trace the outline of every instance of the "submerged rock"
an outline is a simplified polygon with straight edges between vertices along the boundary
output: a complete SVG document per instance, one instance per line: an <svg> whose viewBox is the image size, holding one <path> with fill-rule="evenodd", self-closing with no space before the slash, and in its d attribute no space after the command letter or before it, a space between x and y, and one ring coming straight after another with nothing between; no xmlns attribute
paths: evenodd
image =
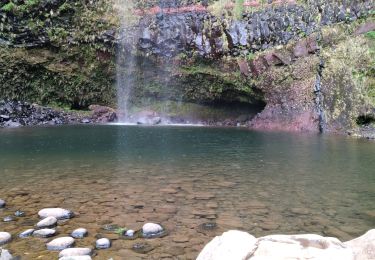
<svg viewBox="0 0 375 260"><path fill-rule="evenodd" d="M61 237L53 240L46 244L48 250L57 251L65 249L70 247L74 245L75 241L72 237Z"/></svg>
<svg viewBox="0 0 375 260"><path fill-rule="evenodd" d="M36 237L42 238L46 238L54 236L56 234L56 230L52 229L39 229L41 230L37 230L33 232L33 236Z"/></svg>
<svg viewBox="0 0 375 260"><path fill-rule="evenodd" d="M91 256L93 251L91 248L69 248L62 250L59 254L60 259L62 257L80 256Z"/></svg>
<svg viewBox="0 0 375 260"><path fill-rule="evenodd" d="M13 260L15 259L10 253L8 250L0 248L0 260Z"/></svg>
<svg viewBox="0 0 375 260"><path fill-rule="evenodd" d="M13 214L17 217L24 217L25 216L25 212L20 210L18 210Z"/></svg>
<svg viewBox="0 0 375 260"><path fill-rule="evenodd" d="M30 237L33 233L35 230L33 229L29 229L27 230L26 230L19 234L19 237L22 238Z"/></svg>
<svg viewBox="0 0 375 260"><path fill-rule="evenodd" d="M140 243L136 243L132 246L132 250L137 253L144 254L145 254L155 249L154 248L154 247L148 243L147 242L144 242Z"/></svg>
<svg viewBox="0 0 375 260"><path fill-rule="evenodd" d="M57 219L55 217L51 216L49 217L48 217L38 222L36 225L38 228L46 228L55 227L57 223Z"/></svg>
<svg viewBox="0 0 375 260"><path fill-rule="evenodd" d="M73 217L74 217L74 213L71 211L66 209L58 208L46 208L39 211L38 214L40 218L54 217L59 220L64 219L69 219Z"/></svg>
<svg viewBox="0 0 375 260"><path fill-rule="evenodd" d="M91 256L85 255L83 256L65 256L58 259L60 260L92 260Z"/></svg>
<svg viewBox="0 0 375 260"><path fill-rule="evenodd" d="M96 248L99 249L106 249L110 248L111 244L111 241L109 239L105 238L100 238L102 239L98 239L96 242Z"/></svg>
<svg viewBox="0 0 375 260"><path fill-rule="evenodd" d="M0 208L4 208L6 206L6 202L4 200L0 199Z"/></svg>
<svg viewBox="0 0 375 260"><path fill-rule="evenodd" d="M10 233L6 232L0 232L0 245L2 245L6 244L10 242L12 238Z"/></svg>
<svg viewBox="0 0 375 260"><path fill-rule="evenodd" d="M14 217L12 216L7 216L3 218L3 222L9 222L14 221Z"/></svg>
<svg viewBox="0 0 375 260"><path fill-rule="evenodd" d="M125 236L129 237L133 237L135 233L135 231L133 230L128 230L125 232Z"/></svg>
<svg viewBox="0 0 375 260"><path fill-rule="evenodd" d="M162 226L158 224L152 223L146 223L142 228L142 235L147 238L150 238L157 237L163 234L164 232L164 230Z"/></svg>
<svg viewBox="0 0 375 260"><path fill-rule="evenodd" d="M83 228L79 228L75 230L71 233L71 236L74 238L82 238L86 237L88 233L87 229Z"/></svg>

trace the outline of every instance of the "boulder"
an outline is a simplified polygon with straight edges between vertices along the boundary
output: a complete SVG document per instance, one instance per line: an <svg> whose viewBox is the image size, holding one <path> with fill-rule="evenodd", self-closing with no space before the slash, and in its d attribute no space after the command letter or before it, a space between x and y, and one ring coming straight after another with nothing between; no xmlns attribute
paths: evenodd
<svg viewBox="0 0 375 260"><path fill-rule="evenodd" d="M46 208L39 211L38 214L40 218L54 217L59 220L64 219L69 219L73 217L74 215L74 213L72 211L60 208Z"/></svg>
<svg viewBox="0 0 375 260"><path fill-rule="evenodd" d="M300 259L323 260L339 259L342 260L366 260L375 259L375 229L369 231L364 235L356 239L344 243L333 237L323 237L319 235L312 234L298 235L273 235L262 237L257 239L247 233L239 231L229 231L224 233L220 236L215 237L212 241L207 244L199 255L197 260L222 260L226 259L237 260L247 259L252 260L275 260Z"/></svg>
<svg viewBox="0 0 375 260"><path fill-rule="evenodd" d="M220 236L216 237L204 247L203 251L198 256L197 260L229 260L227 259L236 260L240 260L245 259L248 255L255 247L256 238L249 234L245 232L232 230L224 233Z"/></svg>
<svg viewBox="0 0 375 260"><path fill-rule="evenodd" d="M56 251L63 250L70 247L74 245L75 242L73 238L71 237L61 237L53 240L46 244L48 250Z"/></svg>
<svg viewBox="0 0 375 260"><path fill-rule="evenodd" d="M357 260L370 260L375 259L375 229L372 229L365 234L358 238L349 241L344 243L344 244L352 249L354 253L354 259Z"/></svg>
<svg viewBox="0 0 375 260"><path fill-rule="evenodd" d="M309 234L305 235L273 235L259 238L256 242L256 247L252 249L250 259L258 259L256 260L265 259L306 259L327 260L332 259L349 260L353 260L353 251L337 239L329 237L323 237L318 235Z"/></svg>

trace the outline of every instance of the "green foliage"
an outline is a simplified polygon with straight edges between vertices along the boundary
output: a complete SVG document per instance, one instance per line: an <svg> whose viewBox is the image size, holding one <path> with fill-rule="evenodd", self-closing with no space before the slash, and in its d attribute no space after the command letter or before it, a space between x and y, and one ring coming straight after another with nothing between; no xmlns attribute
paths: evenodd
<svg viewBox="0 0 375 260"><path fill-rule="evenodd" d="M128 229L125 227L123 228L121 227L117 229L113 232L119 235L123 235Z"/></svg>
<svg viewBox="0 0 375 260"><path fill-rule="evenodd" d="M372 40L375 40L375 31L369 31L371 32L367 32L365 35L366 37Z"/></svg>
<svg viewBox="0 0 375 260"><path fill-rule="evenodd" d="M13 12L16 8L17 7L12 1L4 5L1 9L2 11L9 12Z"/></svg>
<svg viewBox="0 0 375 260"><path fill-rule="evenodd" d="M242 17L242 16L244 9L244 0L237 0L235 1L234 14L236 19L241 19Z"/></svg>

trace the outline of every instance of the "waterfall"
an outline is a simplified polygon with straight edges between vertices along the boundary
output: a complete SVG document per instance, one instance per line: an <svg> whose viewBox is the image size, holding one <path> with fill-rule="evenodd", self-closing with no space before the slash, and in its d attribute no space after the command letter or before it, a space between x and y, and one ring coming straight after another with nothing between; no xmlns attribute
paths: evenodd
<svg viewBox="0 0 375 260"><path fill-rule="evenodd" d="M132 92L136 76L134 73L136 70L136 62L134 52L136 52L137 30L134 30L135 17L133 14L133 2L129 0L117 0L115 4L119 19L120 23L120 27L118 35L118 43L116 57L116 78L117 100L117 110L118 122L125 123L131 122L131 100Z"/></svg>

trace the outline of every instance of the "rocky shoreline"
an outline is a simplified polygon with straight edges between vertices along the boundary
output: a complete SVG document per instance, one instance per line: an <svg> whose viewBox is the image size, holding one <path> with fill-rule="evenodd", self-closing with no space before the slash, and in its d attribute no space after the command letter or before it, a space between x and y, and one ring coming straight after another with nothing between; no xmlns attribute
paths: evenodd
<svg viewBox="0 0 375 260"><path fill-rule="evenodd" d="M19 101L8 101L0 100L0 128L14 128L28 126L45 126L89 124L95 124L118 123L118 111L110 107L98 105L90 105L88 111L65 111L61 109L42 106ZM131 119L133 124L145 125L192 124L217 127L244 127L250 129L257 129L256 124L257 117L253 118L249 118L249 116L243 115L233 118L224 118L220 120L210 119L203 120L187 118L183 116L174 117L170 116L164 116L154 111L148 110L144 110L133 115ZM335 132L335 134L350 136L356 138L361 138L371 140L375 140L375 127L370 125L366 125L354 129L343 132Z"/></svg>

